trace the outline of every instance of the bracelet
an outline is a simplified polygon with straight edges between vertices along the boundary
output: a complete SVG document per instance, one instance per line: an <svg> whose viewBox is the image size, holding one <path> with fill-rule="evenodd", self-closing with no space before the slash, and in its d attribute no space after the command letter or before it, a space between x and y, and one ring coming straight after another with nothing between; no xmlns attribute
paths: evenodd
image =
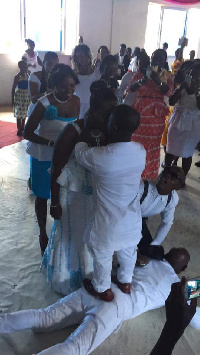
<svg viewBox="0 0 200 355"><path fill-rule="evenodd" d="M53 141L49 140L47 145L50 146L51 146L51 142Z"/></svg>
<svg viewBox="0 0 200 355"><path fill-rule="evenodd" d="M61 205L59 204L54 206L52 205L50 205L50 208L56 208Z"/></svg>

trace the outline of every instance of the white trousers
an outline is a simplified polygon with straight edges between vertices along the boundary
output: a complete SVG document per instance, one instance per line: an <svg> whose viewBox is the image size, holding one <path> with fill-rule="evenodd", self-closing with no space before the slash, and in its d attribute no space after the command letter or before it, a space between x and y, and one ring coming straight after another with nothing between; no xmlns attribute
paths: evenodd
<svg viewBox="0 0 200 355"><path fill-rule="evenodd" d="M3 315L0 315L0 334L4 334L27 329L31 329L37 332L47 332L73 325L81 323L78 327L63 343L57 344L49 348L37 353L37 355L64 355L68 354L73 355L86 355L93 351L98 346L121 325L122 320L118 316L117 305L114 303L110 304L96 299L88 294L85 290L79 289L79 290L63 298L56 303L44 309L34 310L26 310Z"/></svg>
<svg viewBox="0 0 200 355"><path fill-rule="evenodd" d="M120 326L122 321L136 317L142 313L159 307L164 306L165 299L158 304L157 300L150 298L150 303L145 301L141 306L141 299L145 296L141 291L141 298L137 291L137 296L132 293L132 296L122 294L116 286L115 295L118 300L118 306L115 300L109 303L95 299L82 289L79 290L63 298L56 303L44 309L34 310L26 310L8 314L0 315L0 334L10 333L21 330L30 329L40 332L46 332L66 327L77 323L81 323L75 331L64 342L51 347L38 353L38 355L85 355L89 354L93 351L111 334ZM196 329L200 329L200 307L197 307L197 311L190 324ZM118 318L119 306L127 311L125 318Z"/></svg>
<svg viewBox="0 0 200 355"><path fill-rule="evenodd" d="M94 267L92 284L97 292L103 292L111 287L111 280L112 262L114 251L108 251L104 250L104 251L89 247L89 249L93 258L93 269ZM120 265L117 272L117 279L122 283L131 283L132 281L133 273L135 266L137 255L136 249L137 250L136 246L135 246L128 249L124 249L116 251L117 258Z"/></svg>

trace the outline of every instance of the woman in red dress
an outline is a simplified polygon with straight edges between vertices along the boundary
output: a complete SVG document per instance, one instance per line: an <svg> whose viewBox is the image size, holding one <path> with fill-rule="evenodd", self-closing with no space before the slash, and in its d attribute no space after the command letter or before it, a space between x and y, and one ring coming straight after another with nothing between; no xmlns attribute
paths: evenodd
<svg viewBox="0 0 200 355"><path fill-rule="evenodd" d="M143 179L148 179L157 180L160 163L160 143L165 124L165 116L169 113L169 109L165 101L165 97L169 90L169 84L171 87L171 84L164 74L166 74L166 70L162 70L165 64L162 60L163 59L161 50L157 50L152 57L152 66L154 70L147 68L149 65L149 58L145 53L140 53L139 62L139 71L134 76L131 83L130 90L133 92L137 91L137 95L132 107L139 111L141 118L141 122L138 128L134 133L133 140L142 144L146 150L147 155L146 158L146 166L142 176Z"/></svg>

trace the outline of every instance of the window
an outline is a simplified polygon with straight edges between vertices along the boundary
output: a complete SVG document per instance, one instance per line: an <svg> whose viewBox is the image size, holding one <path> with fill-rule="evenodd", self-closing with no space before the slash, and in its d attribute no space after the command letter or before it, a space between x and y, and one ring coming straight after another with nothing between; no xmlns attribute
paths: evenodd
<svg viewBox="0 0 200 355"><path fill-rule="evenodd" d="M62 28L61 23L62 7L62 2L59 0L25 0L25 34L26 38L30 38L34 41L36 45L36 49L42 51L62 51Z"/></svg>
<svg viewBox="0 0 200 355"><path fill-rule="evenodd" d="M189 53L191 49L195 50L197 55L199 47L200 35L199 37L200 29L200 25L199 21L200 15L200 10L194 8L187 11L183 9L171 8L167 7L157 4L153 3L149 3L147 21L145 40L145 48L150 56L156 48L161 48L163 43L167 42L169 46L167 52L169 57L171 56L175 57L175 52L178 47L179 38L185 35L188 39L188 47L184 49L184 57L189 59Z"/></svg>
<svg viewBox="0 0 200 355"><path fill-rule="evenodd" d="M164 42L167 42L169 46L167 52L169 57L170 56L174 56L175 52L178 47L178 43L179 39L180 38L185 35L185 29L186 23L187 13L185 10L181 10L166 8L163 9L162 18L161 34L160 39L160 48Z"/></svg>
<svg viewBox="0 0 200 355"><path fill-rule="evenodd" d="M1 32L0 39L0 53L4 53L13 52L18 48L21 43L21 30L20 7L20 2L15 0L5 1L1 0L0 13L0 34ZM12 11L10 10L12 7Z"/></svg>
<svg viewBox="0 0 200 355"><path fill-rule="evenodd" d="M151 55L158 47L159 49L159 40L158 35L160 31L161 15L162 15L161 6L157 4L149 3L147 19L146 33L145 36L145 43L144 47L148 54Z"/></svg>
<svg viewBox="0 0 200 355"><path fill-rule="evenodd" d="M199 22L200 16L200 10L195 8L188 10L188 12L186 33L186 35L188 39L188 45L185 49L184 52L184 56L187 58L189 58L189 53L191 50L195 50L196 54L196 58L198 53L200 40L200 20Z"/></svg>
<svg viewBox="0 0 200 355"><path fill-rule="evenodd" d="M16 51L18 54L24 51L24 39L27 38L34 40L37 50L42 51L49 51L64 52L67 54L71 54L73 49L78 42L79 26L79 4L80 0L4 0L0 0L0 28L2 35L0 38L0 53L7 53Z"/></svg>

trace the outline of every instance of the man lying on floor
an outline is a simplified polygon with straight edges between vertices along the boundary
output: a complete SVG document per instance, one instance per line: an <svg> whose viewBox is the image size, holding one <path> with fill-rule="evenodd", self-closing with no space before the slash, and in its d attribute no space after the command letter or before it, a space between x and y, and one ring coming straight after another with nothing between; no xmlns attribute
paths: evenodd
<svg viewBox="0 0 200 355"><path fill-rule="evenodd" d="M109 335L118 330L121 325L122 321L133 318L147 311L163 306L171 290L171 284L179 281L178 274L185 270L190 259L189 253L184 248L173 248L165 256L164 261L152 260L143 268L136 267L132 283L131 295L122 293L116 285L112 283L112 290L115 296L114 300L108 303L93 297L82 288L45 309L20 311L15 313L0 315L0 333L3 334L30 328L38 332L46 332L80 323L78 327L67 340L60 344L58 344L39 353L41 355L63 355L61 354L80 355L89 354L106 339ZM200 306L190 324L195 328L200 329Z"/></svg>

